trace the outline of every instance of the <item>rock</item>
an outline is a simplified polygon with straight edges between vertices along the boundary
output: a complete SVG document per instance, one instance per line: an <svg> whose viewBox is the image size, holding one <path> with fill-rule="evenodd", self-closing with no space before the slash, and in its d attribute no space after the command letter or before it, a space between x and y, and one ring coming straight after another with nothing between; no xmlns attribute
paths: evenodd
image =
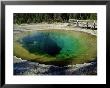
<svg viewBox="0 0 110 88"><path fill-rule="evenodd" d="M72 66L74 65L69 65L69 68L68 66L64 66L60 67L62 66L47 65L43 64L43 65L36 62L24 61L25 62L14 63L14 75L96 75L97 73L97 64L96 62L92 62L88 64L89 63L81 64L81 67L80 64L76 65Z"/></svg>
<svg viewBox="0 0 110 88"><path fill-rule="evenodd" d="M20 58L15 57L17 56L13 56L13 63L18 63L21 62L26 61L28 60L23 60Z"/></svg>

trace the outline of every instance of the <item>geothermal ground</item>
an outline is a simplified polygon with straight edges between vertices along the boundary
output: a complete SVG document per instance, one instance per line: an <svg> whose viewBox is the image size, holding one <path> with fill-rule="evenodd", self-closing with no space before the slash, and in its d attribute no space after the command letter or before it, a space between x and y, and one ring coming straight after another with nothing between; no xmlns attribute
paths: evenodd
<svg viewBox="0 0 110 88"><path fill-rule="evenodd" d="M96 75L97 73L97 61L95 60L92 61L87 63L79 64L69 65L69 64L65 66L61 66L51 65L41 64L37 62L34 62L26 60L22 60L22 58L17 58L19 57L14 56L14 75ZM14 25L14 34L19 33L25 31L29 31L44 30L49 30L53 29L60 30L67 30L80 31L85 32L91 35L97 36L97 30L94 30L82 28L73 26L69 26L68 23L56 23L52 24L42 23L40 24L26 24L18 25Z"/></svg>

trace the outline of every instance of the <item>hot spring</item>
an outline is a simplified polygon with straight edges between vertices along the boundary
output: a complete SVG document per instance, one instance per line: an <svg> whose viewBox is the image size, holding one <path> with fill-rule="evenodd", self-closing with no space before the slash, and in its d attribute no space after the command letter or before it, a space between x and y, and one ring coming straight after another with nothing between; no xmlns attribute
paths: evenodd
<svg viewBox="0 0 110 88"><path fill-rule="evenodd" d="M94 36L90 34L82 32L73 31L69 30L40 30L38 31L32 31L24 32L16 34L14 34L14 55L21 58L26 60L35 61L40 63L49 64L76 64L83 63L87 62L92 61L97 58L97 41L96 36Z"/></svg>

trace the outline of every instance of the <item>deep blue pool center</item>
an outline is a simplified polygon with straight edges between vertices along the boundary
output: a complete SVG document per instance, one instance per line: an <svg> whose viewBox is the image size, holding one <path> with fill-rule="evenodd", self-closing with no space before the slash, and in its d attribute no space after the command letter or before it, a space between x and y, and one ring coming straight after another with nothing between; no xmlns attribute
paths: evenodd
<svg viewBox="0 0 110 88"><path fill-rule="evenodd" d="M76 51L79 50L80 46L80 44L77 38L74 38L68 35L63 34L56 32L33 32L31 33L30 33L18 41L22 44L22 48L23 47L31 53L36 54L46 54L51 56L55 56L61 58L70 58L74 56L74 53L78 52Z"/></svg>

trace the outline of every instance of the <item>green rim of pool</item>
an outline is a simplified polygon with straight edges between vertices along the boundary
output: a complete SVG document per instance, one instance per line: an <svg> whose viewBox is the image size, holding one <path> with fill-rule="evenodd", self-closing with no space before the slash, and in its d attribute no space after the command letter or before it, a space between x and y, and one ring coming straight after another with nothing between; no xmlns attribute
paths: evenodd
<svg viewBox="0 0 110 88"><path fill-rule="evenodd" d="M45 64L67 65L68 64L77 64L86 63L95 60L97 57L97 37L93 35L84 32L80 32L71 30L54 30L50 29L52 30L43 30L31 31L27 31L20 33L14 33L14 56L16 56L25 60L33 61Z"/></svg>

